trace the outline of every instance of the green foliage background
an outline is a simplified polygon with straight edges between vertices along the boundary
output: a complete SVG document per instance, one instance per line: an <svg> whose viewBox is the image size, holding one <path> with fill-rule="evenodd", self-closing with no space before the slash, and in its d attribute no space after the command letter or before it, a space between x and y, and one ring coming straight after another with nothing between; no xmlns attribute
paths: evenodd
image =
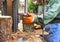
<svg viewBox="0 0 60 42"><path fill-rule="evenodd" d="M35 0L28 0L28 12L32 12L31 11L35 13L36 12L38 11L38 6L33 4L33 1Z"/></svg>

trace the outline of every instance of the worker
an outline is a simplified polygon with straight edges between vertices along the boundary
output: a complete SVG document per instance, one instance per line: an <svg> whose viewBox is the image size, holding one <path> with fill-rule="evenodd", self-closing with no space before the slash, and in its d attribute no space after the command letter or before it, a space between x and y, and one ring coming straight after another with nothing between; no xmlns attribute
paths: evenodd
<svg viewBox="0 0 60 42"><path fill-rule="evenodd" d="M50 0L50 2L45 6L48 7L49 7L47 11L46 10L46 14L44 14L44 20L45 28L44 26L45 29L49 34L45 36L45 38L46 42L60 42L60 0ZM33 26L36 28L40 28L44 25L41 24L43 24L41 20L43 19L43 15L41 14L39 19L38 16L34 17L35 18L33 22L35 22L37 23ZM34 2L37 3L39 2ZM28 18L27 21L29 20ZM46 9L47 9L47 8L46 7Z"/></svg>

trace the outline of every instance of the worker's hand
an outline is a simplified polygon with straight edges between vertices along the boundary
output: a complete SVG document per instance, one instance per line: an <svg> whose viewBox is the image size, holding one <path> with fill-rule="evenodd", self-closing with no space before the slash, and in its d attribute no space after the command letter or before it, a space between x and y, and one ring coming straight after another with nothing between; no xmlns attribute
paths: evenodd
<svg viewBox="0 0 60 42"><path fill-rule="evenodd" d="M41 27L41 25L35 24L34 25L35 30L36 29L40 29Z"/></svg>

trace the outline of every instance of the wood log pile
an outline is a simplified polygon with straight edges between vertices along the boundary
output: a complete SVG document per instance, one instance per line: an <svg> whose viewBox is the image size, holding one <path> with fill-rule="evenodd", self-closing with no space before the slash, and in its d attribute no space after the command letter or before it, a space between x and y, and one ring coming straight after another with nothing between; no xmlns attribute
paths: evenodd
<svg viewBox="0 0 60 42"><path fill-rule="evenodd" d="M23 32L19 31L11 35L14 39L17 38L21 37L25 37L28 36L26 37L33 35L42 35L43 31L42 33L42 29L40 30L36 30L33 32ZM44 35L47 35L49 33L45 31L44 30Z"/></svg>
<svg viewBox="0 0 60 42"><path fill-rule="evenodd" d="M4 42L9 39L11 38L12 28L12 18L9 16L0 16L0 42Z"/></svg>
<svg viewBox="0 0 60 42"><path fill-rule="evenodd" d="M25 41L23 40L25 42L43 42L43 38L39 35L42 35L42 30L36 30L33 32L23 32L19 31L13 34L12 33L12 38L16 40L17 39L21 38L21 37L25 39ZM47 35L48 34L45 30L44 33L44 35Z"/></svg>

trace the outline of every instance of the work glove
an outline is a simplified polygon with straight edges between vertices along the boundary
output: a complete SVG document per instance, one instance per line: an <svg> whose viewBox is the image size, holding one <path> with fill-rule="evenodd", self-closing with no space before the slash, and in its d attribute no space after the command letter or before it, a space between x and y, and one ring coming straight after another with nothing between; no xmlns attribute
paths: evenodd
<svg viewBox="0 0 60 42"><path fill-rule="evenodd" d="M29 24L33 23L34 19L34 15L31 13L26 13L27 15L23 17L23 20L25 24Z"/></svg>

